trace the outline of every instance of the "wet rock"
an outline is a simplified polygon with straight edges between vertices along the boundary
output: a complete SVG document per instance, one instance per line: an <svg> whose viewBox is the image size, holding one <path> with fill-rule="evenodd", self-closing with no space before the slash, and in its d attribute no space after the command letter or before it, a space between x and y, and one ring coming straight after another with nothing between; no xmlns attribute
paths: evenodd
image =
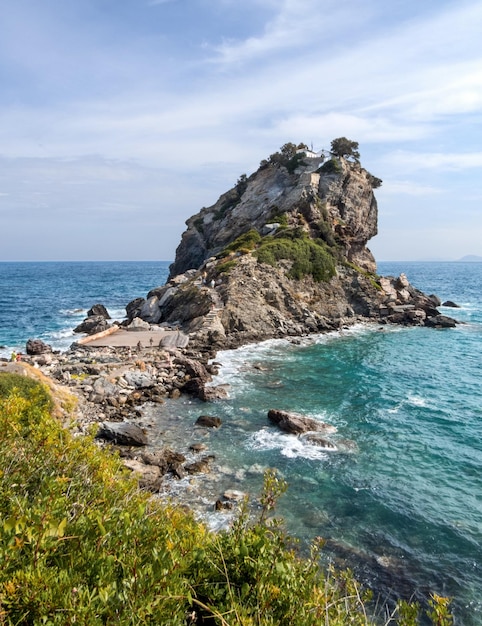
<svg viewBox="0 0 482 626"><path fill-rule="evenodd" d="M207 449L207 447L205 444L201 443L194 443L189 446L189 450L195 453L199 453Z"/></svg>
<svg viewBox="0 0 482 626"><path fill-rule="evenodd" d="M433 303L435 307L435 308L441 305L441 301L439 297L438 296L434 294L430 294L428 297Z"/></svg>
<svg viewBox="0 0 482 626"><path fill-rule="evenodd" d="M223 495L223 498L227 500L235 502L239 502L245 499L247 495L246 493L238 490L229 489L231 490L226 490Z"/></svg>
<svg viewBox="0 0 482 626"><path fill-rule="evenodd" d="M220 498L215 503L214 507L216 511L227 510L231 510L235 507L233 502L228 500L224 500Z"/></svg>
<svg viewBox="0 0 482 626"><path fill-rule="evenodd" d="M203 386L199 391L197 395L201 400L208 402L221 399L225 399L228 397L228 393L225 387L221 386Z"/></svg>
<svg viewBox="0 0 482 626"><path fill-rule="evenodd" d="M221 426L222 422L221 418L213 416L207 415L200 415L196 421L195 425L211 428L218 428Z"/></svg>
<svg viewBox="0 0 482 626"><path fill-rule="evenodd" d="M96 315L94 316L88 317L80 324L75 328L73 330L74 333L84 333L90 335L98 333L108 329L110 326L109 324L103 316Z"/></svg>
<svg viewBox="0 0 482 626"><path fill-rule="evenodd" d="M39 339L29 339L26 343L26 351L27 355L34 356L48 353L52 353L52 347Z"/></svg>
<svg viewBox="0 0 482 626"><path fill-rule="evenodd" d="M96 437L110 441L118 445L133 446L145 446L148 442L147 437L143 430L137 425L133 423L121 422L115 422L111 423L103 422L100 427Z"/></svg>
<svg viewBox="0 0 482 626"><path fill-rule="evenodd" d="M309 442L310 444L318 446L328 450L336 451L337 447L334 443L322 436L315 433L308 433L303 436L303 440Z"/></svg>
<svg viewBox="0 0 482 626"><path fill-rule="evenodd" d="M453 308L460 308L460 305L456 304L456 303L450 300L448 300L444 302L443 303L441 306Z"/></svg>
<svg viewBox="0 0 482 626"><path fill-rule="evenodd" d="M111 317L108 312L106 308L103 304L96 304L91 307L87 313L87 316L90 317L97 316L102 317L105 319L111 319Z"/></svg>
<svg viewBox="0 0 482 626"><path fill-rule="evenodd" d="M204 457L199 460L184 466L185 471L190 474L205 473L209 473L211 470L211 463L214 459L214 456L210 455Z"/></svg>
<svg viewBox="0 0 482 626"><path fill-rule="evenodd" d="M182 479L186 473L182 466L186 459L184 455L180 453L173 451L169 449L165 449L162 451L163 457L163 462L166 468L166 472L170 472L176 477Z"/></svg>
<svg viewBox="0 0 482 626"><path fill-rule="evenodd" d="M268 411L268 419L279 427L282 431L292 434L302 434L310 431L327 433L336 431L335 427L330 425L294 412L290 412L274 409Z"/></svg>
<svg viewBox="0 0 482 626"><path fill-rule="evenodd" d="M447 316L442 315L438 315L425 319L425 325L432 328L455 328L457 323L456 320Z"/></svg>

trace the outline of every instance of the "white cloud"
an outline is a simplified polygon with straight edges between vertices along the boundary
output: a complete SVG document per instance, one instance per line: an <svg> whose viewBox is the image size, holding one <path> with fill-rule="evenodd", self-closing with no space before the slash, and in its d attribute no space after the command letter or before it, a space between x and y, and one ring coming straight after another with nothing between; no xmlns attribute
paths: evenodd
<svg viewBox="0 0 482 626"><path fill-rule="evenodd" d="M444 192L443 188L438 188L430 185L418 184L412 181L398 181L391 180L387 181L383 181L383 186L377 192L377 196L379 199L389 195L393 195L397 196L401 195L420 196L430 196L440 194Z"/></svg>
<svg viewBox="0 0 482 626"><path fill-rule="evenodd" d="M377 0L355 3L351 0L245 0L191 0L180 24L172 16L181 12L148 10L175 0L127 1L125 11L103 19L94 0L86 0L80 5L63 5L59 15L25 0L9 17L10 30L0 41L0 66L11 80L2 84L0 143L4 172L0 174L2 210L20 208L24 216L42 201L62 216L62 206L77 207L80 216L97 209L113 218L117 209L121 219L138 215L177 220L180 233L184 220L202 206L210 204L244 172L248 173L286 141L304 141L325 148L334 137L347 136L360 143L363 165L385 180L379 196L389 204L386 210L394 216L396 195L429 204L431 197L454 186L456 177L441 179L440 172L464 171L464 198L475 205L481 159L478 117L482 109L482 3L474 1L423 3L413 0L384 3ZM99 18L94 24L85 20L85 7ZM35 45L20 48L26 34ZM22 16L28 28L18 29ZM30 20L25 8L33 6ZM202 39L209 43L201 50Z"/></svg>
<svg viewBox="0 0 482 626"><path fill-rule="evenodd" d="M452 171L457 171L471 169L478 169L482 167L482 152L468 153L430 153L402 151L398 151L385 155L384 159L391 167L405 172L409 171L416 172L423 170Z"/></svg>

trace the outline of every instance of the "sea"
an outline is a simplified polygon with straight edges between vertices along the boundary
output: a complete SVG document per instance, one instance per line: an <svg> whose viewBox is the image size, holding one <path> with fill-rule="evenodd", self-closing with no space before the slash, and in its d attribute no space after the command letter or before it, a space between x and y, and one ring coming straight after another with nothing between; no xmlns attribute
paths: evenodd
<svg viewBox="0 0 482 626"><path fill-rule="evenodd" d="M456 303L458 308L439 307L441 312L460 321L455 329L436 329L361 324L330 333L284 340L272 340L216 354L219 372L213 383L226 385L229 399L208 404L185 398L151 408L148 417L153 442L172 445L177 441L204 441L217 462L217 475L205 477L196 504L198 512L213 529L229 523L228 512L213 512L214 498L228 488L249 493L255 511L265 469L273 466L288 483L287 493L280 498L277 511L290 534L299 539L301 549L316 537L325 538L324 558L327 563L350 567L362 582L373 587L383 600L400 596L422 600L432 593L452 597L456 624L475 626L482 622L482 263L446 262L379 262L378 273L397 277L402 271L416 288ZM127 303L166 281L169 262L0 262L0 357L9 358L12 351L24 351L27 338L38 338L63 351L79 337L72 332L94 303L104 303L113 319L123 320ZM334 426L337 431L327 436L333 446L316 445L305 439L283 434L267 421L267 412L273 408L299 412ZM221 427L208 433L193 424L200 414L218 415L224 421ZM186 492L196 490L181 480L171 490L171 497L187 498Z"/></svg>

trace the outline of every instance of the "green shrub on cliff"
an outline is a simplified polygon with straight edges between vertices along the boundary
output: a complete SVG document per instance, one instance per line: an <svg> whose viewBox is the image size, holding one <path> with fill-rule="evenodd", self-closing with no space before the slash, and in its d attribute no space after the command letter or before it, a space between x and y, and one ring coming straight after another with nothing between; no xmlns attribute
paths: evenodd
<svg viewBox="0 0 482 626"><path fill-rule="evenodd" d="M72 437L51 414L47 405L40 400L48 391L36 382L36 393L23 393L32 386L20 375L0 374L0 562L0 624L5 625L153 625L186 626L192 624L216 624L224 626L317 626L321 624L370 626L376 622L368 617L364 602L367 598L349 572L322 571L317 564L322 543L314 544L310 558L300 558L279 524L265 521L285 485L274 472L267 472L258 521L251 525L246 507L230 531L218 534L209 533L184 510L162 504L139 492L134 482L127 477L117 457L97 447L91 438ZM434 624L450 625L445 598L433 597L430 613ZM409 626L417 624L417 608L404 603L389 622Z"/></svg>
<svg viewBox="0 0 482 626"><path fill-rule="evenodd" d="M339 161L337 158L332 158L328 160L320 167L318 171L325 174L339 174L343 171Z"/></svg>
<svg viewBox="0 0 482 626"><path fill-rule="evenodd" d="M246 253L250 252L255 249L257 245L261 240L261 236L257 230L253 228L237 237L237 238L224 248L220 256L225 256L232 252L239 252Z"/></svg>
<svg viewBox="0 0 482 626"><path fill-rule="evenodd" d="M335 273L335 262L330 250L322 240L313 240L302 236L295 238L282 237L278 238L266 238L256 252L259 263L265 263L276 267L279 260L285 259L293 262L288 276L298 280L310 274L318 282L327 282Z"/></svg>

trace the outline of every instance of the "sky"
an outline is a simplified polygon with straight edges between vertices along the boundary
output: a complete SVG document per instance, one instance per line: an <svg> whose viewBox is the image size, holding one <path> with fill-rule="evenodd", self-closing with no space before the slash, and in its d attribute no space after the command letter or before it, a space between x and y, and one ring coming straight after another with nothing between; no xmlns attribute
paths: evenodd
<svg viewBox="0 0 482 626"><path fill-rule="evenodd" d="M474 0L45 0L0 0L0 260L173 260L187 218L215 202L244 173L249 174L286 142L303 142L317 150L330 147L332 139L343 136L358 142L362 165L384 183L376 192L379 210L379 234L368 243L377 260L456 260L468 254L482 255L482 1Z"/></svg>

